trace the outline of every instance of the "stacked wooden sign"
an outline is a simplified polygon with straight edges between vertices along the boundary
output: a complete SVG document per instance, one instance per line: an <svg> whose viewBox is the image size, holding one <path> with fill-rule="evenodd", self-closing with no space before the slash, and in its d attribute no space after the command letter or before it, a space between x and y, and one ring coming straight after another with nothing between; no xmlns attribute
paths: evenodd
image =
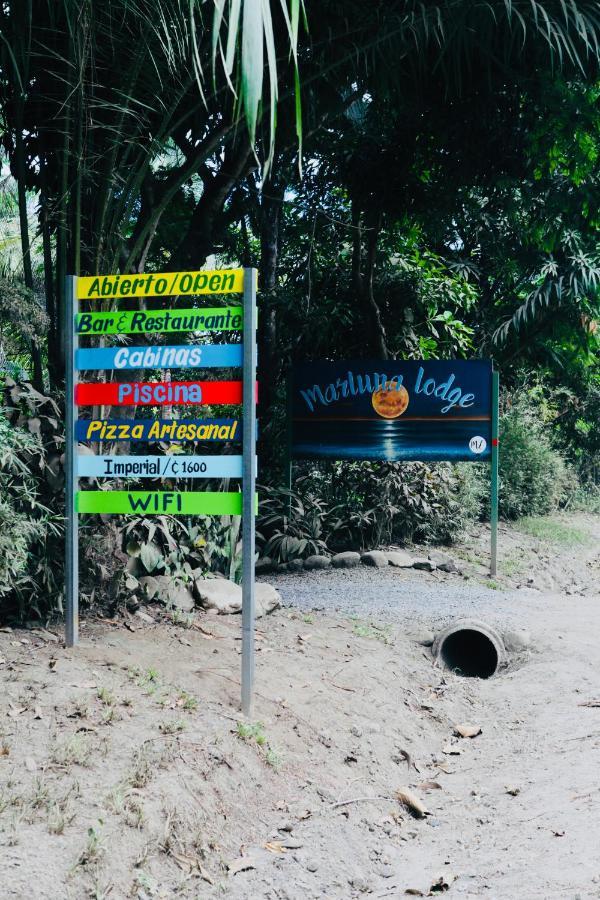
<svg viewBox="0 0 600 900"><path fill-rule="evenodd" d="M67 582L66 586L67 642L70 646L77 642L78 602L78 513L118 514L243 515L244 658L247 690L251 690L252 648L247 645L253 630L254 608L254 553L256 397L256 271L252 269L97 276L68 279L73 328L69 330L67 345ZM242 441L242 454L199 456L177 452L165 455L104 455L79 453L79 442L110 443L114 441L143 442ZM79 418L79 407L142 407L154 409L177 406L208 407L243 404L243 427L237 418L128 418ZM120 345L79 349L79 336L148 335L169 332L215 333L222 332L243 332L243 343L200 345ZM125 480L156 479L242 479L242 491L116 490L105 489L79 490L79 478ZM243 293L244 306L119 310L118 302L134 298ZM242 380L124 381L124 373L137 370L206 369L217 368L241 368ZM105 380L78 384L78 371L90 370L107 376ZM81 301L95 301L118 309L77 309Z"/></svg>

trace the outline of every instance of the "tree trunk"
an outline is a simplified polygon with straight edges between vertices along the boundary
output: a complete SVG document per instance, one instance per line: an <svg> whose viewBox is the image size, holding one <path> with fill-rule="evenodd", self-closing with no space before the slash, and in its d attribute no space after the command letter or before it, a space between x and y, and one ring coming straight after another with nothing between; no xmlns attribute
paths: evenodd
<svg viewBox="0 0 600 900"><path fill-rule="evenodd" d="M281 349L278 345L276 296L277 280L277 269L280 241L280 228L282 204L285 188L285 181L277 178L273 170L270 177L264 186L261 204L260 227L261 256L259 270L259 295L260 311L258 325L259 418L261 425L259 432L261 456L267 469L272 466L275 457L273 442L273 406L275 398L275 388L280 380L284 361L281 356Z"/></svg>
<svg viewBox="0 0 600 900"><path fill-rule="evenodd" d="M40 222L42 237L44 264L44 278L46 302L46 310L49 321L49 327L47 348L48 358L48 368L51 387L58 387L60 380L60 368L57 364L59 353L54 277L54 266L52 252L49 203L47 193L46 162L42 154L40 161L40 170L42 187L40 193Z"/></svg>
<svg viewBox="0 0 600 900"><path fill-rule="evenodd" d="M381 228L381 213L371 214L365 223L363 223L362 212L354 200L352 206L353 245L352 260L352 284L365 319L366 349L368 354L373 353L381 359L387 359L389 355L384 327L380 310L375 298L374 289L374 274L378 239Z"/></svg>
<svg viewBox="0 0 600 900"><path fill-rule="evenodd" d="M31 248L28 223L26 184L25 148L23 138L23 98L19 97L17 104L15 139L15 164L18 194L18 201L21 243L23 259L24 282L27 288L33 292L34 288L31 255ZM44 393L43 363L40 345L36 339L30 341L30 349L33 371L33 385L39 393Z"/></svg>
<svg viewBox="0 0 600 900"><path fill-rule="evenodd" d="M366 271L362 286L364 306L368 320L368 327L371 338L370 342L374 352L382 359L387 359L389 354L384 326L380 310L375 298L374 289L374 274L378 239L381 228L381 215L379 212L373 219L368 229L366 237L366 254L365 261Z"/></svg>

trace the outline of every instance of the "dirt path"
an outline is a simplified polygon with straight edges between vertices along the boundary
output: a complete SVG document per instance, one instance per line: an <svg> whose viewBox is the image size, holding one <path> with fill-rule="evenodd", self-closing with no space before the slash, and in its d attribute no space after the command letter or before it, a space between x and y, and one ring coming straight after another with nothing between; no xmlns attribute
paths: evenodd
<svg viewBox="0 0 600 900"><path fill-rule="evenodd" d="M0 829L2 898L258 898L404 897L408 888L426 895L440 877L450 896L502 899L600 897L600 705L600 635L598 520L570 518L562 524L590 536L576 546L506 533L523 573L505 572L490 590L471 547L468 578L368 572L380 603L365 608L355 620L334 608L364 595L365 571L346 576L334 604L321 599L333 590L330 575L280 580L284 598L303 607L285 609L260 622L257 709L252 723L243 722L238 712L239 618L202 616L191 629L162 620L150 625L133 616L126 624L88 621L78 650L66 651L50 634L37 631L0 631ZM487 682L462 679L433 667L429 652L414 639L452 604L452 615L461 614L461 599L497 615L497 622L531 629L533 647L513 660L509 672ZM429 809L425 818L413 818L396 796L400 788L411 790ZM552 591L514 590L518 576L526 581L532 573L553 579ZM483 729L473 740L453 737L454 726L467 722ZM308 592L328 612L309 612ZM532 570L532 559L552 559Z"/></svg>

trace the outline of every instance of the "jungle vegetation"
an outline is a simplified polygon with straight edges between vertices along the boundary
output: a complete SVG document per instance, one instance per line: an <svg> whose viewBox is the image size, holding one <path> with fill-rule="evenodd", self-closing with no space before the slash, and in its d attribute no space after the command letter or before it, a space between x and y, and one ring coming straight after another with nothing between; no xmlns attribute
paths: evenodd
<svg viewBox="0 0 600 900"><path fill-rule="evenodd" d="M0 187L0 363L6 376L1 434L0 515L3 538L20 522L14 558L0 572L0 596L42 613L60 603L60 570L42 560L60 558L64 380L65 286L66 275L199 269L207 264L256 266L259 270L260 454L264 498L261 540L281 560L350 541L359 544L404 539L450 540L467 521L485 514L485 496L476 469L360 464L300 468L289 519L281 488L286 372L293 361L350 357L408 358L489 357L501 372L505 434L503 515L516 516L595 498L600 475L600 372L599 368L600 8L590 0L386 0L31 0L5 0L0 6L0 139L3 166ZM235 574L239 549L236 526L230 521L152 524L107 522L85 555L90 585L101 584L115 599L135 568L127 563L144 551L143 570L184 574L200 566ZM516 459L520 462L521 482L513 485Z"/></svg>

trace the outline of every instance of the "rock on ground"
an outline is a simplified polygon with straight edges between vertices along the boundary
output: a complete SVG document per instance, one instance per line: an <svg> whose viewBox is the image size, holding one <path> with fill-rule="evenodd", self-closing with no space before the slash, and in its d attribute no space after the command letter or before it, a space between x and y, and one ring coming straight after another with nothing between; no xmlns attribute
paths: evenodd
<svg viewBox="0 0 600 900"><path fill-rule="evenodd" d="M220 614L240 613L242 606L242 590L240 586L229 580L220 578L206 579L199 578L195 582L195 590L201 606L206 609L214 609Z"/></svg>
<svg viewBox="0 0 600 900"><path fill-rule="evenodd" d="M403 550L391 550L386 553L389 565L402 568L411 568L413 565L413 559L410 554Z"/></svg>
<svg viewBox="0 0 600 900"><path fill-rule="evenodd" d="M531 644L531 635L529 631L522 629L524 630L518 630L506 631L503 635L504 644L507 651L517 653L529 648Z"/></svg>
<svg viewBox="0 0 600 900"><path fill-rule="evenodd" d="M431 560L422 558L418 558L413 561L413 568L415 569L427 571L433 571L437 568L436 563Z"/></svg>
<svg viewBox="0 0 600 900"><path fill-rule="evenodd" d="M380 568L388 566L388 556L382 551L375 550L363 553L360 559L361 563L364 565Z"/></svg>
<svg viewBox="0 0 600 900"><path fill-rule="evenodd" d="M449 555L437 550L432 550L428 555L429 560L435 563L436 567L442 571L447 572L457 572L458 570L454 559Z"/></svg>
<svg viewBox="0 0 600 900"><path fill-rule="evenodd" d="M139 579L140 584L149 600L157 599L169 606L175 607L185 612L191 612L195 606L194 596L189 586L170 576L162 575L144 576Z"/></svg>
<svg viewBox="0 0 600 900"><path fill-rule="evenodd" d="M332 565L336 568L352 568L358 566L360 563L361 558L359 553L352 551L344 551L346 552L341 552L334 555L331 560Z"/></svg>
<svg viewBox="0 0 600 900"><path fill-rule="evenodd" d="M197 579L195 583L196 592L203 608L214 610L219 614L234 614L242 611L242 587L226 579L216 579ZM278 591L271 585L265 582L258 582L255 586L255 597L256 617L259 618L271 612L281 605L281 597Z"/></svg>
<svg viewBox="0 0 600 900"><path fill-rule="evenodd" d="M331 564L331 561L329 557L322 555L312 555L304 560L304 566L307 570L324 569L329 568Z"/></svg>
<svg viewBox="0 0 600 900"><path fill-rule="evenodd" d="M281 606L281 596L277 590L270 584L265 582L259 582L255 584L255 612L257 619L273 611Z"/></svg>

